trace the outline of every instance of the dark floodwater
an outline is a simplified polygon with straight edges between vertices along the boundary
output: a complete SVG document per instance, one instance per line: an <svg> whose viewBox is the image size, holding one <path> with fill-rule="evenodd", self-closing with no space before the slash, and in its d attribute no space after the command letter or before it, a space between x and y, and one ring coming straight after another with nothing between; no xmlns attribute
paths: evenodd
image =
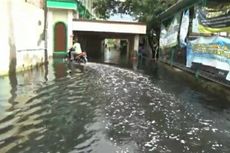
<svg viewBox="0 0 230 153"><path fill-rule="evenodd" d="M149 64L147 69L138 70L134 64L133 68L124 68L125 63L121 67L91 62L83 66L67 64L61 60L55 60L53 64L31 71L14 76L1 78L0 83L1 90L0 95L0 153L17 153L86 153L90 152L95 153L146 153L150 152L157 153L230 153L230 103L218 96L203 92L199 87L191 85L187 80L178 75L174 74L166 69L161 65L154 65Z"/></svg>

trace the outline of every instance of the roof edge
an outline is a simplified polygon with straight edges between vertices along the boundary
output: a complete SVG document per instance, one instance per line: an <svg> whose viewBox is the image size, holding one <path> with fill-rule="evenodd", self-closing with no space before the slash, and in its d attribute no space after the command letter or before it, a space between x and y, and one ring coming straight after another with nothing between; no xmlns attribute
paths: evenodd
<svg viewBox="0 0 230 153"><path fill-rule="evenodd" d="M158 18L161 20L165 20L173 16L175 13L180 11L184 9L189 7L190 6L195 4L196 3L201 2L201 0L182 0L178 2L173 5L160 14L159 13Z"/></svg>

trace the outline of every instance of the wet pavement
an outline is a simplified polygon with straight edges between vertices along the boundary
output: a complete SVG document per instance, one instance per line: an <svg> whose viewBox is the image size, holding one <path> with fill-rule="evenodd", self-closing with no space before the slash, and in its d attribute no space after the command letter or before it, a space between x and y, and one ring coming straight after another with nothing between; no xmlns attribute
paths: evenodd
<svg viewBox="0 0 230 153"><path fill-rule="evenodd" d="M159 153L230 153L230 102L222 98L222 95L217 96L201 90L200 87L191 83L186 78L169 71L160 64L150 64L146 67L142 67L137 64L123 63L118 52L111 50L110 52L106 52L104 58L104 63L100 63L90 62L85 65L72 64L67 62L62 59L56 59L48 65L26 72L21 73L16 76L4 77L0 78L0 153L38 153L42 152L47 153L86 153L90 152L95 153L146 153L150 152ZM115 62L117 65L110 65ZM121 66L117 63L122 63Z"/></svg>

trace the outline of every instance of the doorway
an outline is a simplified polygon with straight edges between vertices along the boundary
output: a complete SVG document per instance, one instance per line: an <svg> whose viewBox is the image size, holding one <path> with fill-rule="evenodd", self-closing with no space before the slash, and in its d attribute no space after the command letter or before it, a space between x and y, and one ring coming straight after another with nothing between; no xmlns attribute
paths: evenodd
<svg viewBox="0 0 230 153"><path fill-rule="evenodd" d="M55 24L54 31L54 52L66 52L67 48L67 30L66 26L63 22L59 22Z"/></svg>

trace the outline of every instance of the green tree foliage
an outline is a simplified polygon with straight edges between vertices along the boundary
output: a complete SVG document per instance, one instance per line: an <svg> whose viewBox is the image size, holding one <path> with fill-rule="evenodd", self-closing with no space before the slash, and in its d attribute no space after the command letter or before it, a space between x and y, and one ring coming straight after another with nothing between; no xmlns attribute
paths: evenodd
<svg viewBox="0 0 230 153"><path fill-rule="evenodd" d="M120 13L129 14L134 17L139 21L141 22L145 22L147 25L147 37L154 54L155 49L154 46L158 43L160 31L160 23L158 19L157 20L157 15L158 15L172 5L178 1L179 0L98 0L94 3L94 7L96 12L98 16L105 19L110 17L109 16L113 14Z"/></svg>

